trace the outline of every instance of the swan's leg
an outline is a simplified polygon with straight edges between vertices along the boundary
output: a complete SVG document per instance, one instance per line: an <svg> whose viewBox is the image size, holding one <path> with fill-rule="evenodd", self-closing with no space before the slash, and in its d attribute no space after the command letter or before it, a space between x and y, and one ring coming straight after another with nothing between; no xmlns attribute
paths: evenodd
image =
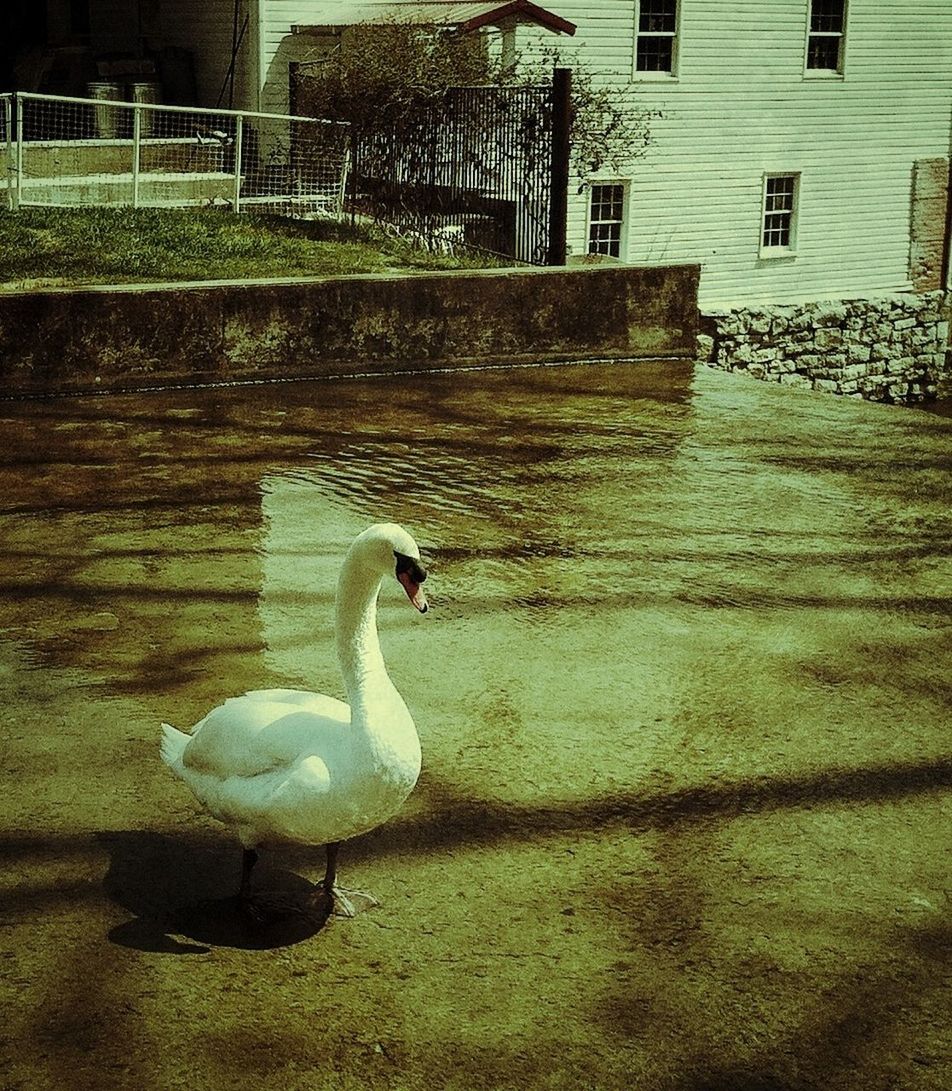
<svg viewBox="0 0 952 1091"><path fill-rule="evenodd" d="M333 890L336 883L337 865L337 860L340 846L340 842L326 844L326 868L323 883L326 890Z"/></svg>
<svg viewBox="0 0 952 1091"><path fill-rule="evenodd" d="M347 917L354 917L361 910L379 905L378 900L366 892L341 889L337 884L337 859L340 846L340 841L326 845L326 857L327 861L325 875L321 885L324 891L332 897L336 914Z"/></svg>
<svg viewBox="0 0 952 1091"><path fill-rule="evenodd" d="M251 873L258 859L258 855L255 849L251 848L244 848L242 858L242 871L238 895L240 901L245 902L251 897Z"/></svg>
<svg viewBox="0 0 952 1091"><path fill-rule="evenodd" d="M254 927L261 927L287 916L292 910L286 900L266 893L253 893L251 881L252 872L258 859L258 852L252 848L244 848L242 858L242 871L238 894L238 903L241 912Z"/></svg>

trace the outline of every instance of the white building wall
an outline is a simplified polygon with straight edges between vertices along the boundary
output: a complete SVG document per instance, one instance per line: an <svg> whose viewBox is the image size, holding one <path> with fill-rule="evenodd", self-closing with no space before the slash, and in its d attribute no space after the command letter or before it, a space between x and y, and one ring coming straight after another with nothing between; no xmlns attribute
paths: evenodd
<svg viewBox="0 0 952 1091"><path fill-rule="evenodd" d="M845 76L806 75L804 67L809 0L681 0L678 74L644 77L634 72L636 0L557 0L548 6L579 27L574 39L519 28L520 48L527 60L557 48L567 64L577 57L594 78L662 117L653 121L650 147L622 169L618 178L630 183L624 259L636 263L699 262L702 266L701 297L704 307L760 301L792 302L909 290L909 239L912 172L916 159L949 156L952 101L952 2L941 0L849 0ZM260 6L260 109L284 112L288 105L288 63L318 57L320 45L289 32L292 25L330 22L349 6L345 0L246 0ZM761 206L764 172L800 173L797 255L783 258L760 256ZM571 186L568 240L575 256L587 251L588 197Z"/></svg>
<svg viewBox="0 0 952 1091"><path fill-rule="evenodd" d="M704 307L760 301L788 302L910 290L908 263L912 169L916 159L949 155L952 96L952 4L944 0L850 0L845 77L804 75L808 1L804 0L682 0L678 75L634 78L634 3L629 0L599 0L584 4L565 0L555 10L578 25L578 35L561 49L567 60L575 50L588 69L616 81L620 92L664 116L653 122L651 147L622 172L630 180L626 259L633 262L701 262L701 297ZM797 256L765 259L759 256L763 172L801 173ZM570 200L569 240L575 254L586 252L588 198L583 194Z"/></svg>
<svg viewBox="0 0 952 1091"><path fill-rule="evenodd" d="M261 56L261 110L283 113L287 112L289 105L289 65L318 59L325 51L327 45L320 40L303 35L292 35L291 28L295 25L319 25L331 22L350 5L344 2L336 4L327 0L319 2L303 0L261 0L260 42Z"/></svg>

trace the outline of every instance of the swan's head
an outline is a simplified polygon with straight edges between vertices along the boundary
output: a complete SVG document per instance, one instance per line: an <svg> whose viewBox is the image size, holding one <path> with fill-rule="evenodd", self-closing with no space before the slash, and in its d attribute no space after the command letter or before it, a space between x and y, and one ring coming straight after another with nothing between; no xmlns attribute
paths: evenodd
<svg viewBox="0 0 952 1091"><path fill-rule="evenodd" d="M412 604L423 614L427 611L428 605L421 587L426 578L426 573L420 562L420 551L414 539L399 525L392 523L381 523L372 526L357 537L352 548L366 556L367 562L379 568L382 575L392 572L405 590Z"/></svg>

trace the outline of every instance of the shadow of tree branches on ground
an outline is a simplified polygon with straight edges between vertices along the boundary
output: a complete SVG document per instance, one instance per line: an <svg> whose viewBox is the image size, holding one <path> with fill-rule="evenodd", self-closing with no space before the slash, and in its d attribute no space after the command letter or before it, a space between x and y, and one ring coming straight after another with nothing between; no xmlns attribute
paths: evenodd
<svg viewBox="0 0 952 1091"><path fill-rule="evenodd" d="M829 770L806 777L777 778L707 785L654 794L622 793L561 804L522 806L460 798L431 776L424 786L433 803L419 816L399 818L346 846L347 859L355 861L460 846L474 847L516 841L530 841L572 830L602 830L624 827L635 833L728 822L738 816L819 805L868 804L952 788L952 757L927 762L883 765L847 770ZM113 938L138 943L155 942L156 927L168 924L169 906L198 905L236 887L238 851L226 834L214 841L209 833L179 841L154 831L117 831L100 833L55 834L18 832L0 835L0 853L22 873L34 857L49 859L96 854L96 839L110 851L111 865L103 884L110 897L147 924L139 931L130 928ZM24 883L0 901L1 911L31 913L57 897L57 889ZM189 927L197 934L204 928L206 942L239 942L231 930L217 934L199 914ZM285 849L280 855L294 866L313 867L315 850ZM267 881L292 890L310 884L298 875L273 872Z"/></svg>

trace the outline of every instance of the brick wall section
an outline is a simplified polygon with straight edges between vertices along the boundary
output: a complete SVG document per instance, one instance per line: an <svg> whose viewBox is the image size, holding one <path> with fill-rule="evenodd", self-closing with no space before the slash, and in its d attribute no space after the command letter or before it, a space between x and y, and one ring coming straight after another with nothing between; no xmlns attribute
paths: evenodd
<svg viewBox="0 0 952 1091"><path fill-rule="evenodd" d="M942 287L941 281L949 186L949 160L944 158L921 159L914 163L911 216L909 269L910 279L917 292L936 291Z"/></svg>
<svg viewBox="0 0 952 1091"><path fill-rule="evenodd" d="M469 365L669 357L692 358L696 355L698 266L635 267L616 265L574 269L487 270L405 276L366 275L307 281L41 291L0 294L0 380L7 391L50 391L144 387L160 383L358 373Z"/></svg>
<svg viewBox="0 0 952 1091"><path fill-rule="evenodd" d="M940 386L949 380L949 302L940 292L903 295L873 299L741 309L704 316L707 333L698 338L701 358L713 366L757 378L822 391L881 401L908 404L935 398Z"/></svg>

